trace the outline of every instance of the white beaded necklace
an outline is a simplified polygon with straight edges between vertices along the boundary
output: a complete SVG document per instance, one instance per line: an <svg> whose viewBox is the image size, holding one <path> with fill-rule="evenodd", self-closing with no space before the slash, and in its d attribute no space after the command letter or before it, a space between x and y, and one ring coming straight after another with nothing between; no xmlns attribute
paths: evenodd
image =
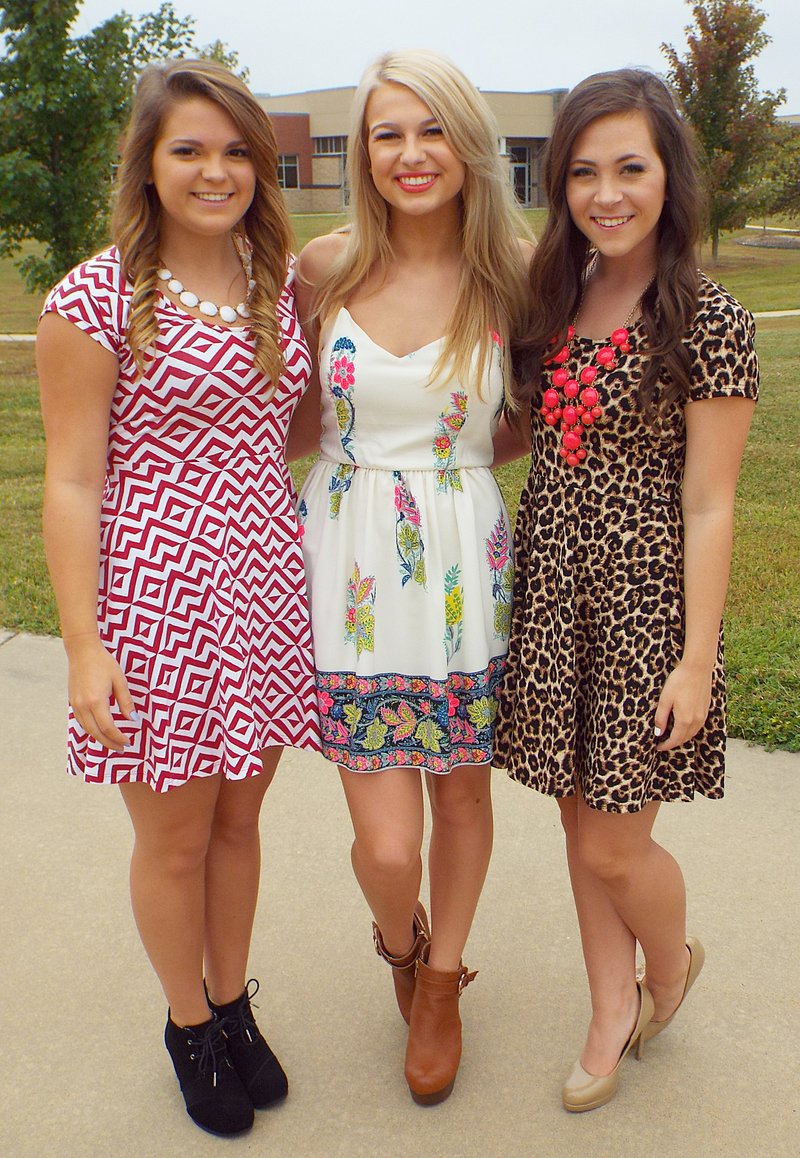
<svg viewBox="0 0 800 1158"><path fill-rule="evenodd" d="M172 271L164 266L157 271L158 279L167 283L167 288L176 295L181 303L190 308L196 308L205 316L214 318L218 315L225 323L233 323L239 318L247 319L251 317L249 306L250 295L256 284L252 276L252 259L247 244L234 235L234 244L247 280L247 292L244 300L235 307L228 305L219 305L209 300L201 300L197 294L185 288L182 282L173 276Z"/></svg>

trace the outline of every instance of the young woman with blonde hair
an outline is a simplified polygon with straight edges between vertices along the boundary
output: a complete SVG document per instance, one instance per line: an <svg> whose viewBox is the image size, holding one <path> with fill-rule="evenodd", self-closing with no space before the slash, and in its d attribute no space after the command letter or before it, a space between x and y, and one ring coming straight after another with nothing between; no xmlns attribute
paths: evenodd
<svg viewBox="0 0 800 1158"><path fill-rule="evenodd" d="M527 257L493 120L481 96L453 64L432 52L388 52L366 71L355 96L348 156L351 228L310 242L298 262L298 304L319 342L323 451L303 489L300 506L310 595L324 755L338 764L355 832L351 864L373 914L376 950L392 966L398 1006L410 1026L404 1071L413 1097L419 1103L441 1102L452 1090L461 1055L460 993L472 977L461 961L493 846L490 770L496 686L504 668L512 571L507 516L491 471L492 443L509 378L508 341L523 327ZM425 773L433 820L429 856L431 927L419 898L424 815L421 772ZM320 429L319 402L308 395L295 427L294 452L309 450Z"/></svg>
<svg viewBox="0 0 800 1158"><path fill-rule="evenodd" d="M132 904L142 940L170 1005L165 1038L191 1118L205 1130L236 1134L253 1124L253 1111L286 1095L286 1076L255 1024L245 977L259 878L259 810L284 744L318 747L310 634L298 527L283 448L287 423L308 381L311 360L294 311L289 224L277 180L276 145L268 117L238 78L208 61L174 61L148 67L139 81L119 172L112 247L75 268L46 298L37 347L47 451L44 523L46 548L69 664L69 771L92 783L118 784L136 835L131 867Z"/></svg>

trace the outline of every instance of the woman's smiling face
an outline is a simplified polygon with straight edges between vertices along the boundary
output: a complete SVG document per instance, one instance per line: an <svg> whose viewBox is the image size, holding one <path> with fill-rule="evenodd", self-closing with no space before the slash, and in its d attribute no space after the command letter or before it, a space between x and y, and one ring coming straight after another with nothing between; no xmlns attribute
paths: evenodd
<svg viewBox="0 0 800 1158"><path fill-rule="evenodd" d="M647 117L642 111L636 110L628 113L603 116L592 122L575 140L566 181L566 197L573 223L606 259L631 258L653 259L656 253L658 224L666 198L667 175L657 149Z"/></svg>
<svg viewBox="0 0 800 1158"><path fill-rule="evenodd" d="M212 101L202 97L191 97L174 104L166 115L153 151L151 175L162 209L160 233L178 230L201 236L212 236L231 230L246 213L255 195L256 179L249 149L238 127L225 110Z"/></svg>
<svg viewBox="0 0 800 1158"><path fill-rule="evenodd" d="M371 93L366 106L367 147L372 178L377 190L393 210L413 215L425 215L450 205L462 190L465 176L465 167L444 136L443 129L426 104L407 87L393 83L382 83Z"/></svg>

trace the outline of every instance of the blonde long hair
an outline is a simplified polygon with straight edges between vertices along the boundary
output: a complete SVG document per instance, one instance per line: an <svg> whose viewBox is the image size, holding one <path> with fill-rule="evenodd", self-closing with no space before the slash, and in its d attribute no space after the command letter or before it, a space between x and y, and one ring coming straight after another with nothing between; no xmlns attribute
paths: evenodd
<svg viewBox="0 0 800 1158"><path fill-rule="evenodd" d="M498 153L498 128L486 103L474 86L450 60L434 52L420 49L385 53L367 69L354 95L348 144L347 171L350 194L351 221L345 248L318 289L314 310L322 322L334 315L375 266L385 275L392 260L389 207L377 191L370 174L365 113L370 94L382 83L402 84L428 106L466 170L461 197L461 239L463 258L456 304L449 319L442 350L430 378L443 383L454 377L482 382L492 354L492 331L498 331L505 348L510 338L524 329L527 295L525 269L517 237L530 235L514 201L508 174ZM504 359L504 374L510 373L510 358Z"/></svg>
<svg viewBox="0 0 800 1158"><path fill-rule="evenodd" d="M123 272L134 286L127 337L140 371L144 370L148 349L154 347L158 333L155 311L158 295L160 201L151 180L152 155L167 113L175 104L199 96L221 107L231 118L247 144L256 175L256 187L253 200L239 228L252 246L252 272L256 284L251 296L249 325L255 339L254 364L276 385L284 367L276 305L285 282L293 235L277 176L277 146L269 117L241 80L220 65L204 60L170 60L146 66L139 78L119 168L111 234L120 253Z"/></svg>

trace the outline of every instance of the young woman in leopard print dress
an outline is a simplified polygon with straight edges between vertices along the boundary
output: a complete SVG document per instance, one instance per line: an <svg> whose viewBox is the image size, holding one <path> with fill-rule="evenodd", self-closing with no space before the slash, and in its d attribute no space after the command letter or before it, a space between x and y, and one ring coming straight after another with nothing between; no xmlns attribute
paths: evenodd
<svg viewBox="0 0 800 1158"><path fill-rule="evenodd" d="M697 168L690 135L662 81L635 69L588 77L566 98L557 118L545 165L550 216L533 263L531 324L518 352L520 413L531 413L532 468L522 496L516 535L516 582L508 668L500 699L495 762L517 780L558 798L592 1001L592 1016L583 1052L563 1088L563 1105L572 1112L594 1109L615 1096L622 1059L666 1026L702 967L703 946L685 933L685 888L678 863L650 835L661 802L722 796L725 730L721 619L729 572L735 486L759 383L751 315L695 267L699 214ZM646 959L646 981L636 984L637 941Z"/></svg>

